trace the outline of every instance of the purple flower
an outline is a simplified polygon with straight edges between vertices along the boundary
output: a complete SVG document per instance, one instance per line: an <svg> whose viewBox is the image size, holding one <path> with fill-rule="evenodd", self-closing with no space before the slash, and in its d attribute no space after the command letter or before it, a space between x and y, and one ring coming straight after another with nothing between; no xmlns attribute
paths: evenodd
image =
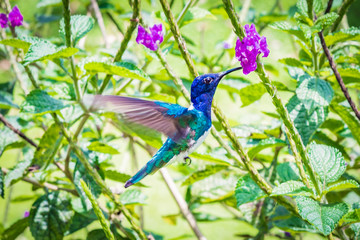
<svg viewBox="0 0 360 240"><path fill-rule="evenodd" d="M232 48L232 47L231 43L230 43L226 41L225 40L222 44L224 49L228 49Z"/></svg>
<svg viewBox="0 0 360 240"><path fill-rule="evenodd" d="M284 234L285 232L285 237L289 238L292 237L291 233L285 231Z"/></svg>
<svg viewBox="0 0 360 240"><path fill-rule="evenodd" d="M29 217L30 213L29 211L25 211L24 214L23 218L24 216L24 218Z"/></svg>
<svg viewBox="0 0 360 240"><path fill-rule="evenodd" d="M21 26L23 23L23 17L18 7L16 6L14 6L12 10L9 14L9 20L11 24L11 26L15 27L16 26Z"/></svg>
<svg viewBox="0 0 360 240"><path fill-rule="evenodd" d="M0 24L1 28L7 28L8 26L8 19L6 14L2 13L0 15Z"/></svg>
<svg viewBox="0 0 360 240"><path fill-rule="evenodd" d="M153 51L157 50L158 49L158 45L162 43L163 41L163 36L162 25L160 24L155 24L154 26L149 28L150 32L150 33L145 30L140 24L138 27L138 34L136 40L137 43L140 44L144 45L144 46Z"/></svg>
<svg viewBox="0 0 360 240"><path fill-rule="evenodd" d="M256 59L258 54L263 53L263 57L267 57L270 51L267 46L266 37L260 37L255 28L254 24L250 25L252 26L246 25L245 26L246 38L245 36L241 42L240 39L237 40L235 50L235 54L236 58L240 61L241 65L243 68L243 73L246 75L253 71L255 71L257 67Z"/></svg>

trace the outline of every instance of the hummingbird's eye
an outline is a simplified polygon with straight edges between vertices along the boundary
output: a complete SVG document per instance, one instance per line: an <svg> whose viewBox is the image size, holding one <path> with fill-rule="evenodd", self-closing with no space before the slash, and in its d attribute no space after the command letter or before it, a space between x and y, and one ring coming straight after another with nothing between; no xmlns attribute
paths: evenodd
<svg viewBox="0 0 360 240"><path fill-rule="evenodd" d="M210 84L211 83L213 79L211 77L208 77L204 78L203 82L206 84Z"/></svg>

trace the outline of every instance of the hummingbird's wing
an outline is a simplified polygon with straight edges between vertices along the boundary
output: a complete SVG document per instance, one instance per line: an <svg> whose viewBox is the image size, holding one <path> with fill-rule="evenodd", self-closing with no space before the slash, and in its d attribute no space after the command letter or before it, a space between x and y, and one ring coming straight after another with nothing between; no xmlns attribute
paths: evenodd
<svg viewBox="0 0 360 240"><path fill-rule="evenodd" d="M187 123L195 117L191 114L187 114L189 109L176 104L172 104L156 101L150 101L128 97L109 95L85 95L84 100L85 105L90 106L90 111L102 110L121 114L124 119L128 121L133 122L158 131L169 137L174 141L177 142L185 137L191 129Z"/></svg>

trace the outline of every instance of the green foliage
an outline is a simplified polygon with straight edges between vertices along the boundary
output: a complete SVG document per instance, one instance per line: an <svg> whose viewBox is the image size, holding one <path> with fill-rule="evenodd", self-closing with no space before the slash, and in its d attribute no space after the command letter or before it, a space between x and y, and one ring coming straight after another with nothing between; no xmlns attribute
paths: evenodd
<svg viewBox="0 0 360 240"><path fill-rule="evenodd" d="M286 162L278 165L276 168L277 173L282 181L284 182L291 181L296 181L300 180L300 176L299 171L295 163L290 162Z"/></svg>
<svg viewBox="0 0 360 240"><path fill-rule="evenodd" d="M4 174L2 170L0 168L0 194L1 198L4 198Z"/></svg>
<svg viewBox="0 0 360 240"><path fill-rule="evenodd" d="M235 190L235 195L237 202L237 206L239 206L245 203L251 202L257 200L266 196L265 194L257 184L251 179L249 175L245 175L238 180Z"/></svg>
<svg viewBox="0 0 360 240"><path fill-rule="evenodd" d="M291 181L293 180L282 183L278 186L276 186L273 190L271 194L273 196L281 195L294 196L299 196L297 195L306 196L310 196L312 195L312 191L305 186L302 182L296 181Z"/></svg>
<svg viewBox="0 0 360 240"><path fill-rule="evenodd" d="M2 109L19 108L18 105L17 105L13 103L12 94L0 90L0 108Z"/></svg>
<svg viewBox="0 0 360 240"><path fill-rule="evenodd" d="M248 152L249 157L252 159L256 154L264 149L271 147L281 147L286 146L286 142L280 139L274 138L268 138L260 141L255 147L251 148Z"/></svg>
<svg viewBox="0 0 360 240"><path fill-rule="evenodd" d="M307 197L301 197L296 198L297 207L302 218L306 220L317 228L321 233L325 235L329 235L334 229L337 225L340 220L348 211L348 207L345 203L327 204L321 204Z"/></svg>
<svg viewBox="0 0 360 240"><path fill-rule="evenodd" d="M4 128L0 129L0 135L2 136L0 139L0 157L6 149L10 147L11 144L17 142L19 138L18 137L16 134L9 129L7 128Z"/></svg>
<svg viewBox="0 0 360 240"><path fill-rule="evenodd" d="M24 218L17 220L19 221L14 222L11 226L4 230L1 234L2 235L1 238L3 240L11 240L15 239L21 234L22 234L29 225L29 217Z"/></svg>
<svg viewBox="0 0 360 240"><path fill-rule="evenodd" d="M227 167L223 165L207 165L205 168L205 169L197 171L193 173L187 178L185 180L182 184L183 185L190 185L197 181L201 180L222 170L226 169Z"/></svg>
<svg viewBox="0 0 360 240"><path fill-rule="evenodd" d="M24 155L24 159L20 161L8 172L4 178L4 183L6 187L8 187L20 179L25 175L25 172L31 165L34 152L30 149L24 149L23 151Z"/></svg>
<svg viewBox="0 0 360 240"><path fill-rule="evenodd" d="M21 111L23 112L37 114L43 114L56 111L64 108L67 106L61 101L53 98L47 93L45 91L36 89L32 91L27 95L25 100L21 106Z"/></svg>
<svg viewBox="0 0 360 240"><path fill-rule="evenodd" d="M119 152L114 148L104 143L99 142L97 141L93 141L95 142L91 142L91 144L87 147L89 150L98 152L102 153L115 154L119 154Z"/></svg>
<svg viewBox="0 0 360 240"><path fill-rule="evenodd" d="M103 63L105 62L89 62L84 65L84 69L89 73L91 74L95 74L99 72L102 72L107 74L116 75L126 78L131 78L138 79L144 81L150 81L150 79L147 74L140 69L136 66L131 63L127 62Z"/></svg>
<svg viewBox="0 0 360 240"><path fill-rule="evenodd" d="M120 202L124 205L141 205L146 204L146 202L147 196L143 194L140 190L136 189L128 189L120 195Z"/></svg>
<svg viewBox="0 0 360 240"><path fill-rule="evenodd" d="M131 175L126 174L124 173L118 172L114 170L106 170L104 173L106 178L117 182L121 182L124 183L131 178ZM135 186L142 187L146 187L145 185L140 182L133 185Z"/></svg>
<svg viewBox="0 0 360 240"><path fill-rule="evenodd" d="M189 9L184 16L182 23L182 25L187 25L187 24L203 20L204 19L211 19L215 20L217 19L215 16L205 9L200 8L196 7L193 7Z"/></svg>
<svg viewBox="0 0 360 240"><path fill-rule="evenodd" d="M76 46L77 42L89 32L93 27L95 22L94 19L88 16L80 15L74 15L70 17L71 33L71 41L73 46ZM65 38L65 26L63 18L60 22L60 29L59 31L61 36Z"/></svg>
<svg viewBox="0 0 360 240"><path fill-rule="evenodd" d="M69 227L71 222L72 217L74 213L71 208L70 200L66 195L59 192L50 192L52 193L47 193L36 200L32 206L30 213L29 219L29 223L30 229L32 236L36 239L63 239L65 233Z"/></svg>

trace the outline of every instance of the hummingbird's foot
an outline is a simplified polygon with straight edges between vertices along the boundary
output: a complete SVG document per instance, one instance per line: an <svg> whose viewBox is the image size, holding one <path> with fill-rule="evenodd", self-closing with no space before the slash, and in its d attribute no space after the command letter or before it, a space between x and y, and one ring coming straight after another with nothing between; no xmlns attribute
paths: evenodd
<svg viewBox="0 0 360 240"><path fill-rule="evenodd" d="M184 165L188 165L189 166L190 165L192 161L190 157L186 156L188 157L184 157Z"/></svg>

